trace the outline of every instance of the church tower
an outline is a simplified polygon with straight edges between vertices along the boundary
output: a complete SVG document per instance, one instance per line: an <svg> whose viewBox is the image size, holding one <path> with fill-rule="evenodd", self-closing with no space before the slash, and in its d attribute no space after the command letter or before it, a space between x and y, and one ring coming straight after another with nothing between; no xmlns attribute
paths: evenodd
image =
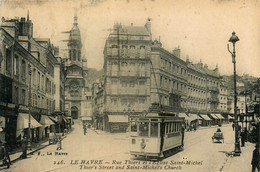
<svg viewBox="0 0 260 172"><path fill-rule="evenodd" d="M85 97L85 86L86 82L84 77L85 73L85 68L83 68L83 62L81 52L82 47L80 31L78 27L77 17L75 14L74 19L73 28L69 31L69 38L67 46L68 46L68 57L66 61L66 68L67 72L65 84L65 94L66 110L68 113L73 119L77 119L81 116L83 116L83 114L82 110L84 105Z"/></svg>
<svg viewBox="0 0 260 172"><path fill-rule="evenodd" d="M77 18L76 14L74 17L74 21L72 29L70 31L69 41L68 43L69 55L69 59L70 61L79 62L81 63L81 47L82 49L81 38L80 31L78 27Z"/></svg>

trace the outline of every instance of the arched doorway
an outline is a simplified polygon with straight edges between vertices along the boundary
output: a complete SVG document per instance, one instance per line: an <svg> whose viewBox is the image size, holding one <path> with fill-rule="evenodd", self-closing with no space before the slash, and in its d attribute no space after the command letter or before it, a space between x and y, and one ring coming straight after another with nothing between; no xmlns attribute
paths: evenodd
<svg viewBox="0 0 260 172"><path fill-rule="evenodd" d="M71 107L71 117L74 119L78 119L78 108L76 106L72 106L74 107Z"/></svg>

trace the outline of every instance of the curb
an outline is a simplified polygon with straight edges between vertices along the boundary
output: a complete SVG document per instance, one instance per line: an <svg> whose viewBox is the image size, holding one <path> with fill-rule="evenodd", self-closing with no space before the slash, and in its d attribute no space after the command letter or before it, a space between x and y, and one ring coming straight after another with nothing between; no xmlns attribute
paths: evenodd
<svg viewBox="0 0 260 172"><path fill-rule="evenodd" d="M31 155L36 152L49 146L51 145L49 144L45 145L40 146L33 150L29 152L27 150L27 155ZM15 159L11 160L11 163L13 163L21 159L24 159L19 156L18 158L13 158ZM66 139L66 136L62 136L62 140L61 138L62 141L65 137ZM47 140L46 142L48 142ZM22 153L21 151L20 153ZM11 156L10 154L9 156Z"/></svg>

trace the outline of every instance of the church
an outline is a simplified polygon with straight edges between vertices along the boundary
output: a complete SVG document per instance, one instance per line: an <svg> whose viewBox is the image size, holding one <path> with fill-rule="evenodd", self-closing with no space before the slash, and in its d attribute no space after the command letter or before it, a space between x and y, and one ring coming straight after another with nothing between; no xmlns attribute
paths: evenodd
<svg viewBox="0 0 260 172"><path fill-rule="evenodd" d="M66 58L65 66L67 73L65 83L65 109L68 115L75 119L81 118L83 116L91 116L91 97L89 85L87 81L87 60L82 57L82 53L81 51L82 47L80 30L79 29L77 20L77 16L75 14L74 19L73 28L69 31L69 39L67 44L68 48L68 58Z"/></svg>

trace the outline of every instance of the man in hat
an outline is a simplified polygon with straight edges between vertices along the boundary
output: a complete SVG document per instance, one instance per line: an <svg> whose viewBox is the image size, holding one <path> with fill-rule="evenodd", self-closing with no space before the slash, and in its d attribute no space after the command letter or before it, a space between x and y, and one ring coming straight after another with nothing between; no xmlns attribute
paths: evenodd
<svg viewBox="0 0 260 172"><path fill-rule="evenodd" d="M27 137L24 135L21 141L22 153L21 158L26 159L27 157Z"/></svg>
<svg viewBox="0 0 260 172"><path fill-rule="evenodd" d="M259 144L257 143L253 152L252 161L251 162L252 168L252 172L255 172L256 167L258 171L259 172L260 170L260 161L259 154L260 156L259 149Z"/></svg>

